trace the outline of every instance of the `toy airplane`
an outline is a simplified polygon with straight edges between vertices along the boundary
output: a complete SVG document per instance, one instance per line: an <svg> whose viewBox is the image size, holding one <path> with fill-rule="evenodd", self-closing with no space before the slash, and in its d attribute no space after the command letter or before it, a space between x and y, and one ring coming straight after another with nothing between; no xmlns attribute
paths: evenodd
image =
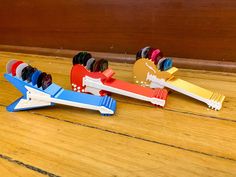
<svg viewBox="0 0 236 177"><path fill-rule="evenodd" d="M210 108L217 110L219 110L222 108L222 104L225 98L225 96L219 93L210 91L183 80L175 77L174 74L178 69L174 67L172 67L172 64L167 62L164 71L161 71L157 69L157 67L152 60L141 58L136 61L133 68L133 73L134 81L138 84L142 85L143 86L147 86L153 88L162 88L166 87L198 100L203 102L207 104Z"/></svg>
<svg viewBox="0 0 236 177"><path fill-rule="evenodd" d="M16 111L25 110L49 106L53 106L56 103L71 106L99 111L103 115L110 115L114 114L116 107L116 101L107 95L102 97L83 93L77 93L69 90L65 90L61 87L53 83L52 82L51 76L32 67L25 63L21 61L11 60L6 64L7 73L4 74L4 77L18 89L23 95L22 97L17 100L7 107L7 110L11 112Z"/></svg>
<svg viewBox="0 0 236 177"><path fill-rule="evenodd" d="M101 72L91 72L85 68L89 68L91 67L86 67L81 64L78 64L74 63L74 64L71 71L71 80L72 90L76 91L77 92L82 92L91 93L95 95L105 95L110 92L122 95L141 100L150 102L155 105L164 106L166 101L168 92L164 89L154 89L147 88L119 80L112 77L115 73L110 69L106 69L105 71ZM95 66L97 65L95 61ZM96 62L99 63L100 61ZM95 68L93 71L96 70Z"/></svg>

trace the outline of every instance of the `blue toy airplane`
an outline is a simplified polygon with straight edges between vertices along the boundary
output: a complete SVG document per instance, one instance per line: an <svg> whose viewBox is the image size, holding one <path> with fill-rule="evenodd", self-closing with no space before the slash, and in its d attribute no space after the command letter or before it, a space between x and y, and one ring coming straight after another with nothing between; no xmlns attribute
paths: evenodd
<svg viewBox="0 0 236 177"><path fill-rule="evenodd" d="M26 67L25 63L20 63L17 67L13 67L14 63L17 63L12 60L7 63L7 73L4 74L4 77L18 89L23 95L22 97L18 99L7 107L7 110L11 112L43 107L49 106L53 106L55 103L82 108L100 111L101 115L110 115L114 114L116 107L116 101L109 96L105 96L101 97L83 93L76 92L68 90L65 90L61 87L53 83L48 86L48 87L44 89L40 86L38 89L37 84L32 83L34 78L30 81L32 82L24 81L19 73L20 70L22 73L22 66ZM15 69L16 75L12 73L12 69ZM31 77L34 77L34 74L31 74Z"/></svg>

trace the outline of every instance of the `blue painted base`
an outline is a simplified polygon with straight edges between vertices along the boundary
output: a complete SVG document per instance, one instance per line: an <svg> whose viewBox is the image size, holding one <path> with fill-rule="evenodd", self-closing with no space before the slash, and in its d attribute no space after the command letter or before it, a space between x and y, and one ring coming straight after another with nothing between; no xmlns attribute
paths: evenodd
<svg viewBox="0 0 236 177"><path fill-rule="evenodd" d="M83 105L88 105L88 109L96 109L96 107L102 108L98 110L100 111L102 115L110 115L114 113L115 112L116 108L116 101L110 97L106 96L102 97L83 93L75 92L69 90L65 90L59 86L53 83L46 89L44 91L42 88L38 88L37 86L32 84L32 82L28 83L28 82L13 76L10 74L4 74L4 77L18 89L23 95L23 96L15 101L6 108L9 112L19 111L23 110L27 110L37 108L54 105L54 103L48 103L47 99L44 103L43 98L44 95L48 96L44 98L53 98L56 103L57 101L61 104L65 103L67 105L76 106L78 102L79 103ZM29 88L31 89L30 90L41 95L42 95L42 97L39 101L38 106L37 103L37 99L35 104L35 101L27 99L27 92L29 92Z"/></svg>

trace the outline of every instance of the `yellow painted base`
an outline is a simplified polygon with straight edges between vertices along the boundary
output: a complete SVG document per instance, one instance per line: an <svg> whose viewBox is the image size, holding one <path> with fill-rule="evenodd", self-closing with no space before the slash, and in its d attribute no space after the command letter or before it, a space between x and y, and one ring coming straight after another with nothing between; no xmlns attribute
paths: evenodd
<svg viewBox="0 0 236 177"><path fill-rule="evenodd" d="M154 87L154 88L159 87L166 87L191 97L200 101L204 102L210 107L217 110L220 110L222 106L225 96L219 93L211 91L196 85L175 77L174 76L178 69L174 67L166 71L159 71L151 60L147 59L138 59L134 65L133 70L133 76L135 83L145 86Z"/></svg>

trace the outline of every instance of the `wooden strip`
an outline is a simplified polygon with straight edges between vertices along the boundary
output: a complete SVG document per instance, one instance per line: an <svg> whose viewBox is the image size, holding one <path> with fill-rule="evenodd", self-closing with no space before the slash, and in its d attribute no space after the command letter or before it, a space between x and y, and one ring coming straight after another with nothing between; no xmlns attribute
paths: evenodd
<svg viewBox="0 0 236 177"><path fill-rule="evenodd" d="M0 106L0 132L5 132L0 134L0 152L34 165L62 176L154 176L180 176L236 176L236 165L235 161L215 157L203 154L195 153L171 147L164 146L157 143L148 142L99 130L60 121L45 118L28 112L10 113L6 112L4 108Z"/></svg>
<svg viewBox="0 0 236 177"><path fill-rule="evenodd" d="M172 57L175 66L178 67L191 69L210 70L214 71L231 72L236 72L236 66L235 62L226 61L208 60L194 59L186 58L182 58ZM0 51L18 52L32 54L48 55L53 56L67 57L72 58L79 50L54 49L44 48L34 47L18 46L0 45ZM100 52L92 52L91 50L92 55L96 58L104 58L110 60L108 61L127 63L134 63L135 61L135 55L125 54L104 53Z"/></svg>
<svg viewBox="0 0 236 177"><path fill-rule="evenodd" d="M5 177L9 176L14 177L20 177L20 176L24 177L29 176L33 177L37 177L46 176L44 175L39 173L26 168L26 167L19 165L18 164L13 162L9 162L8 160L2 158L2 155L0 155L0 168L1 176L5 176Z"/></svg>

